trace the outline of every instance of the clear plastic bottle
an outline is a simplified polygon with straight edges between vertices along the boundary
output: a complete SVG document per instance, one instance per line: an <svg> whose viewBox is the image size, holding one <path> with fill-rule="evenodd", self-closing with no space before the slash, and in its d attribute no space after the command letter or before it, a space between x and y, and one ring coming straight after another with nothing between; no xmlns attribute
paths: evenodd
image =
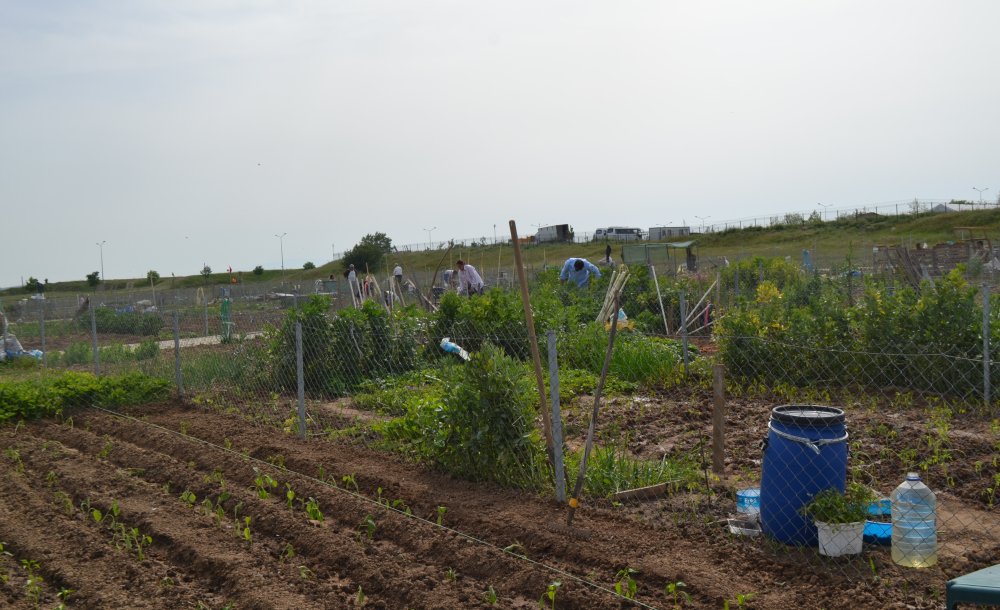
<svg viewBox="0 0 1000 610"><path fill-rule="evenodd" d="M892 559L895 563L909 567L929 567L937 563L936 512L936 496L921 480L919 473L907 473L906 480L895 489L891 496L892 529L891 548Z"/></svg>

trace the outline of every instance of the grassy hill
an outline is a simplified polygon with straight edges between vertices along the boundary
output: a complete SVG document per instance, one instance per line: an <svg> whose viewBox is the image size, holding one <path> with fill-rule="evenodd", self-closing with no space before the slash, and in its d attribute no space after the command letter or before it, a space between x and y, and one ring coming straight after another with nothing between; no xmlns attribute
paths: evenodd
<svg viewBox="0 0 1000 610"><path fill-rule="evenodd" d="M805 222L767 227L751 227L691 236L697 243L697 253L702 260L725 256L731 259L754 255L799 257L804 249L827 261L852 259L865 260L874 245L911 245L922 242L932 244L954 240L967 232L960 228L975 227L975 235L1000 241L1000 209L945 213L926 213L902 216L861 215L823 222ZM385 276L397 262L403 266L405 272L420 271L431 273L441 265L443 269L462 258L491 276L497 268L509 269L513 268L513 253L510 244L473 246L456 245L449 253L444 250L393 253L387 256L382 268L374 271L380 277ZM603 241L573 244L535 244L522 247L522 259L531 268L559 265L570 256L585 257L595 261L603 257L605 245ZM343 269L340 260L325 263L313 269L266 270L260 275L254 275L251 270L233 271L240 281L249 284L262 282L275 283L284 279L287 284L310 284L316 279L342 274ZM185 287L225 284L229 282L229 273L214 273L207 279L199 275L160 279L156 288ZM94 291L85 281L49 283L48 293L79 293ZM124 289L130 281L137 292L149 288L146 278L108 280L105 289ZM0 296L23 296L24 290L14 288L0 292ZM620 258L619 244L613 244L616 259Z"/></svg>

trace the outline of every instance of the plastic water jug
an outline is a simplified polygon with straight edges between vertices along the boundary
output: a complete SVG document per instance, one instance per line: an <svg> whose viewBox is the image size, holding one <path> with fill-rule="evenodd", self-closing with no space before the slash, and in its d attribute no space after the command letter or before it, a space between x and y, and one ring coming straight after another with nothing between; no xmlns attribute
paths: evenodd
<svg viewBox="0 0 1000 610"><path fill-rule="evenodd" d="M891 547L892 560L898 564L909 567L928 567L937 563L936 516L936 495L922 482L918 473L908 473L906 480L895 489L891 496L892 530Z"/></svg>

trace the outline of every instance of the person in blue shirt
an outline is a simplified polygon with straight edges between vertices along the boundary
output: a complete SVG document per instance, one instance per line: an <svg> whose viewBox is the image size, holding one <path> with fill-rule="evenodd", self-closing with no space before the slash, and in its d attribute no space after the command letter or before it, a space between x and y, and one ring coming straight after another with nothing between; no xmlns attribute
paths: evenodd
<svg viewBox="0 0 1000 610"><path fill-rule="evenodd" d="M601 277L601 272L597 267L585 259L581 258L568 258L564 264L560 276L560 281L564 283L567 280L571 280L579 287L585 287L589 285L591 275L597 277Z"/></svg>

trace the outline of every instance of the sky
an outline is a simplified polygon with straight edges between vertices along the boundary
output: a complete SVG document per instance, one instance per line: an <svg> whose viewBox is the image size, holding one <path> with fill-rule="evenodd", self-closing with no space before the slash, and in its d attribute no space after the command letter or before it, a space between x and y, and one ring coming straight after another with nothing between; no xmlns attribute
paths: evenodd
<svg viewBox="0 0 1000 610"><path fill-rule="evenodd" d="M0 258L0 286L15 286L28 279L75 280L103 267L107 278L197 274L205 263L215 270L323 264L370 233L385 232L397 246L475 237L509 236L508 220L516 220L520 235L533 234L538 225L571 224L579 234L604 226L701 225L736 219L919 199L980 199L996 202L1000 188L1000 35L1000 4L994 0L758 1L366 0L0 0L0 206L6 251Z"/></svg>

